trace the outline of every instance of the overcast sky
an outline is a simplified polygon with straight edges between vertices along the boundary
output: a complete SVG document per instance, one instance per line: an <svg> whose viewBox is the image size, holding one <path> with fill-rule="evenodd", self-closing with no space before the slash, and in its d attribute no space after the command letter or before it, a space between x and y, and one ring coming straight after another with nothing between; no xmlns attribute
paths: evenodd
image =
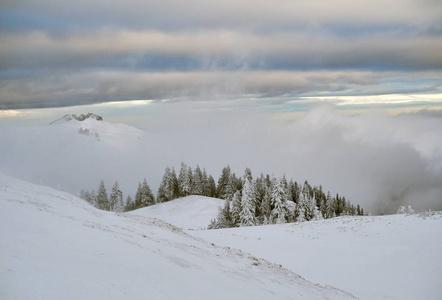
<svg viewBox="0 0 442 300"><path fill-rule="evenodd" d="M388 100L403 103L403 97L411 94L418 105L433 108L441 105L442 59L442 2L437 0L416 0L366 1L352 0L288 1L284 0L266 1L233 0L221 1L196 0L192 1L164 0L92 1L63 1L49 0L33 1L7 0L0 3L0 109L5 110L57 107L129 100L220 101L235 99L266 99L262 105L268 105L273 99L282 111L306 97L315 97L316 101L328 101L330 96L337 102L347 101L349 96L364 102L364 96L402 95ZM378 98L370 104L385 103L385 98Z"/></svg>

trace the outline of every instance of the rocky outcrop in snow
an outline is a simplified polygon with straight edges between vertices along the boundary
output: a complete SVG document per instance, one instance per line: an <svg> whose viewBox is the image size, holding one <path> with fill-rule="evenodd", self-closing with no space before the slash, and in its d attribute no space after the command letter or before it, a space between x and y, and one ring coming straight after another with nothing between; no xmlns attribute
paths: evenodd
<svg viewBox="0 0 442 300"><path fill-rule="evenodd" d="M78 116L75 114L68 114L59 119L54 121L50 123L50 125L56 123L60 121L70 121L72 120L83 121L87 119L94 119L98 121L102 121L103 119L102 117L97 115L93 113L89 113L85 114L82 114Z"/></svg>

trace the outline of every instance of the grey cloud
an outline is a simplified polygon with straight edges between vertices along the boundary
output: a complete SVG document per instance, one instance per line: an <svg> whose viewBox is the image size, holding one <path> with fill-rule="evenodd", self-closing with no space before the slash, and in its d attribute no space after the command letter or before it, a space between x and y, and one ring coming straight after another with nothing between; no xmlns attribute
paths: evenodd
<svg viewBox="0 0 442 300"><path fill-rule="evenodd" d="M222 72L218 71L172 72L130 72L105 71L101 72L79 73L68 75L61 73L55 73L49 76L40 76L40 78L31 78L4 80L0 86L0 109L9 109L49 107L65 106L115 101L146 99L160 100L165 99L175 99L183 101L202 100L224 100L244 97L248 98L255 97L283 96L318 95L331 92L337 85L341 87L341 93L350 92L357 88L363 91L370 90L377 86L384 76L405 80L400 76L410 76L410 74L355 71L230 71ZM428 73L416 73L414 78L425 78Z"/></svg>
<svg viewBox="0 0 442 300"><path fill-rule="evenodd" d="M311 27L316 27L322 24L328 25L334 23L359 25L366 24L370 25L375 24L408 24L439 23L442 9L440 2L415 0L409 1L392 0L387 3L379 0L371 1L354 1L348 0L328 1L324 0L307 2L278 0L269 2L264 0L252 1L245 0L209 1L200 0L189 2L174 0L161 1L153 0L146 1L134 0L122 2L113 0L98 6L99 2L79 1L67 3L59 1L47 0L38 2L26 1L2 1L2 7L11 10L25 11L65 20L74 23L72 27L92 26L113 27L128 27L141 29L150 28L199 28L203 27L222 28L261 28L271 26L280 27L286 24L307 24Z"/></svg>
<svg viewBox="0 0 442 300"><path fill-rule="evenodd" d="M75 61L104 57L112 57L116 61L121 56L127 57L140 55L155 54L166 57L181 56L202 59L206 57L216 61L222 59L247 63L253 63L271 67L276 63L280 65L319 67L359 67L374 66L386 68L411 68L422 69L442 67L442 55L439 50L442 46L442 38L438 36L412 36L379 35L348 38L326 35L312 36L304 33L290 34L262 35L231 31L205 31L197 33L169 33L154 31L103 31L86 35L73 35L61 38L55 38L43 32L38 32L16 35L4 34L0 35L0 41L3 46L0 50L1 66L11 68L33 65L49 67L64 65L69 68L75 68Z"/></svg>

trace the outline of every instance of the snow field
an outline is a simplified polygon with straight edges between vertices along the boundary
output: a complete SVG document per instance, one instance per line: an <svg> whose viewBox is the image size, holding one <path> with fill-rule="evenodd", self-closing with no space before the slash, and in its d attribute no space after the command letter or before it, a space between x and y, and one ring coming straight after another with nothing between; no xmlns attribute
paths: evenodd
<svg viewBox="0 0 442 300"><path fill-rule="evenodd" d="M215 218L218 212L218 208L224 206L224 200L201 196L192 195L168 202L162 203L128 212L128 214L141 215L141 216L150 217L161 219L182 229L206 229L211 220Z"/></svg>
<svg viewBox="0 0 442 300"><path fill-rule="evenodd" d="M298 273L308 280L322 284L328 284L350 292L361 299L440 299L442 292L442 286L439 279L442 272L442 213L436 212L427 218L417 215L397 215L369 217L341 217L327 220L288 224L213 230L192 232L192 234L203 238L218 245L227 246L248 252L257 257L266 259Z"/></svg>
<svg viewBox="0 0 442 300"><path fill-rule="evenodd" d="M176 227L160 220L132 214L117 214L97 210L82 200L71 195L11 178L0 173L0 201L2 205L0 212L0 298L5 299L227 299L354 299L352 295L328 286L322 287L305 280L291 271L239 250L218 247L201 239L192 237Z"/></svg>

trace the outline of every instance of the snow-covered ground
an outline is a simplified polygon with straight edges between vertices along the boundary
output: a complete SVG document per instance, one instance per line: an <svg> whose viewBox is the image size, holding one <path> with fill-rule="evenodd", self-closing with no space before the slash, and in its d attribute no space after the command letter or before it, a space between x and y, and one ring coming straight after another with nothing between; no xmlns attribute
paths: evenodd
<svg viewBox="0 0 442 300"><path fill-rule="evenodd" d="M352 295L328 286L318 286L280 266L252 256L240 250L222 248L185 233L176 227L157 219L131 214L118 214L97 210L82 200L72 195L12 178L0 173L0 299L193 299L353 299Z"/></svg>
<svg viewBox="0 0 442 300"><path fill-rule="evenodd" d="M140 216L152 217L161 219L182 229L206 229L212 219L216 217L218 212L218 208L224 206L224 200L213 198L193 195L178 199L173 200L169 202L161 203L129 212L129 214L142 215Z"/></svg>
<svg viewBox="0 0 442 300"><path fill-rule="evenodd" d="M341 217L333 219L290 224L201 231L193 231L191 233L219 246L227 246L251 253L255 257L266 259L294 271L310 281L322 284L328 284L350 292L361 299L442 299L442 213L436 212L430 216L424 217L417 215L402 215L351 217Z"/></svg>
<svg viewBox="0 0 442 300"><path fill-rule="evenodd" d="M233 248L248 252L257 257L279 264L313 282L325 285L331 285L347 291L362 299L441 299L442 289L439 278L442 274L442 212L434 212L428 216L423 214L352 217L341 217L333 219L300 223L214 230L193 230L187 232L220 246ZM205 229L210 221L216 216L218 207L222 206L222 200L197 196L191 196L131 212L131 213L160 218L183 229Z"/></svg>

